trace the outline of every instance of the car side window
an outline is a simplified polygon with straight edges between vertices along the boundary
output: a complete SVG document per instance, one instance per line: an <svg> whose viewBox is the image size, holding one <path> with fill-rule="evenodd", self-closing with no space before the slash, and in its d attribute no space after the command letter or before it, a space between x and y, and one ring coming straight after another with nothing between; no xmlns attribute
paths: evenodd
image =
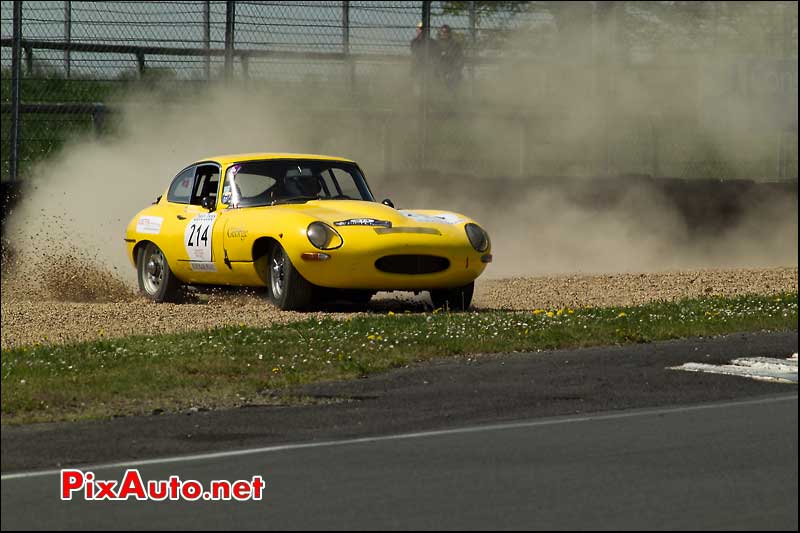
<svg viewBox="0 0 800 533"><path fill-rule="evenodd" d="M186 204L190 203L193 187L196 167L192 166L182 171L176 176L171 184L168 192L167 199L169 202Z"/></svg>
<svg viewBox="0 0 800 533"><path fill-rule="evenodd" d="M216 199L219 183L219 170L217 166L213 165L202 165L197 168L195 183L190 203L194 205L201 205L202 199L206 197L210 197Z"/></svg>

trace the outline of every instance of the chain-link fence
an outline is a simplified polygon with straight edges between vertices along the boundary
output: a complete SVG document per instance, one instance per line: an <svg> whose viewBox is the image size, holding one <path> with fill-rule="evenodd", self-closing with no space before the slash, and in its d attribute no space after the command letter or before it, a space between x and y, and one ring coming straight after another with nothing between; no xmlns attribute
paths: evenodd
<svg viewBox="0 0 800 533"><path fill-rule="evenodd" d="M308 101L305 112L341 113L375 135L363 135L356 147L387 173L418 169L493 175L555 176L640 175L682 177L773 179L797 178L797 2L568 2L402 1L253 2L241 1L141 2L2 1L0 64L2 69L2 178L24 175L30 164L56 151L68 138L89 132L107 134L117 102L134 89L157 85L163 93L185 94L188 89L223 80L255 87L317 89L326 95L324 110ZM431 36L427 49L413 44L418 31ZM417 31L419 21L430 23Z"/></svg>

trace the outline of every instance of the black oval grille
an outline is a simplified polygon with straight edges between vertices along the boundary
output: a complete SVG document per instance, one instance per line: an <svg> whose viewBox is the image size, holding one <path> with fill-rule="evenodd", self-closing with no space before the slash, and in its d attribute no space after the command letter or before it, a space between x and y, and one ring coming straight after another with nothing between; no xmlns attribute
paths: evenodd
<svg viewBox="0 0 800 533"><path fill-rule="evenodd" d="M425 255L393 255L380 258L374 263L377 269L387 273L410 274L427 274L439 272L446 270L450 265L449 259L440 257Z"/></svg>

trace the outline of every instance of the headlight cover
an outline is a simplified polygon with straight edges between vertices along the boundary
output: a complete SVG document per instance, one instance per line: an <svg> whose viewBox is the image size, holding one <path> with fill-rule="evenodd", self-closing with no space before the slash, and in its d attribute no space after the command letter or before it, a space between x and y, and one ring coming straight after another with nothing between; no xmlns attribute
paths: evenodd
<svg viewBox="0 0 800 533"><path fill-rule="evenodd" d="M484 252L490 248L490 240L486 231L476 224L472 223L465 224L465 230L470 243L475 250L479 252Z"/></svg>
<svg viewBox="0 0 800 533"><path fill-rule="evenodd" d="M307 229L307 235L308 239L313 246L322 250L329 250L337 248L343 244L343 240L340 234L331 227L324 223L318 221L310 223Z"/></svg>

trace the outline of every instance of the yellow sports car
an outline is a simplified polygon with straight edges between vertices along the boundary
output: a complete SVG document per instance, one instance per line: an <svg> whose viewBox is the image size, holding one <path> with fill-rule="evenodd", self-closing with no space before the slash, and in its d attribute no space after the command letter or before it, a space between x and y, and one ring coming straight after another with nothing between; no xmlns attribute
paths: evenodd
<svg viewBox="0 0 800 533"><path fill-rule="evenodd" d="M492 260L489 236L480 226L466 216L450 212L395 209L391 201L376 202L357 163L346 159L316 155L256 153L214 157L196 162L179 172L162 196L132 219L125 231L129 257L137 269L140 291L156 302L179 300L182 285L267 286L271 301L280 309L303 309L326 299L344 299L365 303L378 291L429 291L434 306L460 310L470 307L475 280Z"/></svg>

